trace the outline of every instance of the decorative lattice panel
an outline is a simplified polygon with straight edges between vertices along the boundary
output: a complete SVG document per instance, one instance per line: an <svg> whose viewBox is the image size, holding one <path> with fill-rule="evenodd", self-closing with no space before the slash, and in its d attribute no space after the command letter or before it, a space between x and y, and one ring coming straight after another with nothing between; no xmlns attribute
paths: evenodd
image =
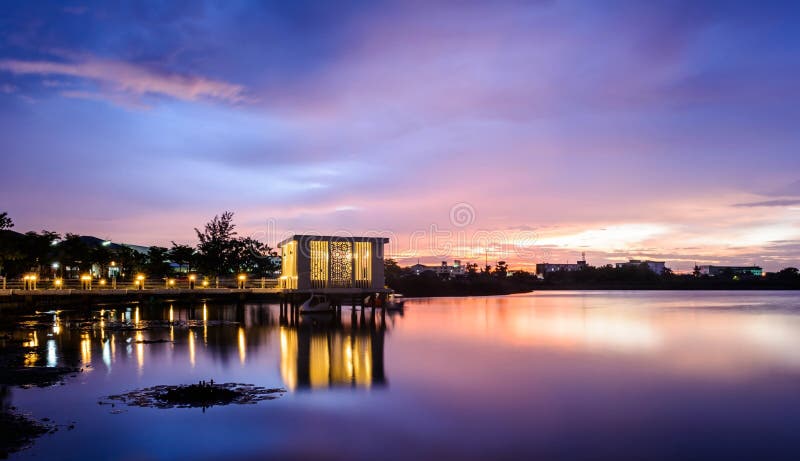
<svg viewBox="0 0 800 461"><path fill-rule="evenodd" d="M328 241L311 241L310 244L311 253L310 264L310 275L311 283L313 288L322 288L327 285L328 275Z"/></svg>
<svg viewBox="0 0 800 461"><path fill-rule="evenodd" d="M333 287L350 287L352 279L353 271L352 250L350 242L338 242L334 241L330 243L330 285Z"/></svg>
<svg viewBox="0 0 800 461"><path fill-rule="evenodd" d="M372 259L370 242L355 242L354 252L353 256L355 269L355 278L356 286L363 288L371 286L371 263Z"/></svg>

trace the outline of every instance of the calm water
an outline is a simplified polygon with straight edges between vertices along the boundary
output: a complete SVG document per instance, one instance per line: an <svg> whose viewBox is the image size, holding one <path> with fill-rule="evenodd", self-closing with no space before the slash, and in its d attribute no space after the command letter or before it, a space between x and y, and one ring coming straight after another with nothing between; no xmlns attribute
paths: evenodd
<svg viewBox="0 0 800 461"><path fill-rule="evenodd" d="M107 307L108 319L78 328L77 313L61 312L52 324L38 329L30 340L46 346L45 356L30 359L51 364L81 364L89 370L59 386L43 389L13 389L12 402L22 410L63 423L76 422L76 429L42 437L33 448L14 455L11 459L121 459L126 460L223 459L626 459L800 459L800 301L797 293L554 292L494 298L453 298L408 301L403 315L353 317L347 307L338 323L288 325L280 320L277 305L228 306ZM187 383L209 378L289 389L282 398L253 405L169 410L116 406L122 413L97 402L104 396L151 385ZM119 331L120 324L148 325L171 317L178 325L138 331ZM136 344L136 340L174 339L174 343Z"/></svg>

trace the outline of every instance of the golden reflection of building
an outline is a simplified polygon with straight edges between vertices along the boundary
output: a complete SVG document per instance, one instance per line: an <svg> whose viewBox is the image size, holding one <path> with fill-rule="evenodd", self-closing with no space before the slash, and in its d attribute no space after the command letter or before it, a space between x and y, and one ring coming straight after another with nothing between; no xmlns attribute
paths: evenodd
<svg viewBox="0 0 800 461"><path fill-rule="evenodd" d="M137 363L139 372L141 373L143 369L144 365L144 337L141 332L137 332L135 339L136 343Z"/></svg>
<svg viewBox="0 0 800 461"><path fill-rule="evenodd" d="M244 365L246 358L246 342L245 331L243 327L239 327L238 332L238 342L237 340L238 345L239 355L241 364Z"/></svg>
<svg viewBox="0 0 800 461"><path fill-rule="evenodd" d="M296 323L287 322L280 327L281 372L284 383L289 390L296 389L338 387L368 387L385 385L383 357L384 350L385 324L381 321L376 321L368 316L358 319L354 316L348 324L335 319L316 319L306 318Z"/></svg>
<svg viewBox="0 0 800 461"><path fill-rule="evenodd" d="M195 338L195 334L193 330L189 329L188 336L189 359L191 367L194 368L196 363Z"/></svg>
<svg viewBox="0 0 800 461"><path fill-rule="evenodd" d="M81 336L81 340L80 344L81 350L81 357L82 363L84 367L91 365L91 339L88 333L83 333Z"/></svg>

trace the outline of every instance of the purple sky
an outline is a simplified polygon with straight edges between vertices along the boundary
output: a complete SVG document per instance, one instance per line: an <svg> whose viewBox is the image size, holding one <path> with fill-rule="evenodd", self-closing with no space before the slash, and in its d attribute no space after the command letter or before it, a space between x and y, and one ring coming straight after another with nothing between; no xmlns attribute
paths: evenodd
<svg viewBox="0 0 800 461"><path fill-rule="evenodd" d="M800 37L800 6L795 2L608 1L468 2L277 2L273 3L191 2L112 4L105 2L11 2L0 5L0 211L8 211L21 231L42 229L95 235L117 241L146 244L193 243L193 229L224 210L234 210L240 231L274 243L287 233L381 233L393 237L389 252L404 262L449 259L508 259L517 267L539 262L575 261L583 250L595 265L635 257L666 259L672 267L683 271L696 263L755 263L771 269L800 264Z"/></svg>

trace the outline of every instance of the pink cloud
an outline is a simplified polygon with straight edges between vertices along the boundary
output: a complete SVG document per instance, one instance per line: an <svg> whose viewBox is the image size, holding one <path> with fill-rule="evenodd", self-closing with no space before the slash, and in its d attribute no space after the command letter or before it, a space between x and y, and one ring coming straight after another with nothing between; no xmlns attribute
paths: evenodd
<svg viewBox="0 0 800 461"><path fill-rule="evenodd" d="M109 85L114 91L136 96L163 95L186 101L194 101L202 99L212 99L232 103L238 103L246 100L243 86L196 76L159 73L145 67L125 62L93 58L89 58L80 61L70 62L9 60L0 60L0 69L20 75L56 75L82 78Z"/></svg>

